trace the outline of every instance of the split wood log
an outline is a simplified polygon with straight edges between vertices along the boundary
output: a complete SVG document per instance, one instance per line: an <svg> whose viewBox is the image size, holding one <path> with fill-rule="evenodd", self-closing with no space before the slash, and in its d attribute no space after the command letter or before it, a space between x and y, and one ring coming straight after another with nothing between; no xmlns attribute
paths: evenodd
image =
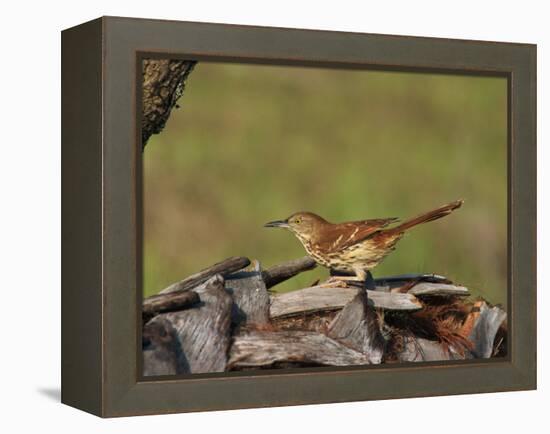
<svg viewBox="0 0 550 434"><path fill-rule="evenodd" d="M470 294L469 290L466 287L447 284L424 282L420 282L412 287L407 293L417 296L469 296Z"/></svg>
<svg viewBox="0 0 550 434"><path fill-rule="evenodd" d="M178 369L177 356L181 351L175 330L169 321L162 319L144 326L142 335L143 357L143 376L149 376L174 375L178 373Z"/></svg>
<svg viewBox="0 0 550 434"><path fill-rule="evenodd" d="M373 290L367 290L369 301L373 307L387 310L410 311L416 311L422 309L422 305L418 299L412 294L404 294L384 292Z"/></svg>
<svg viewBox="0 0 550 434"><path fill-rule="evenodd" d="M183 291L180 290L164 294L158 294L147 298L143 301L142 314L144 324L146 322L156 315L166 312L182 310L196 304L200 301L200 297L196 292L191 290Z"/></svg>
<svg viewBox="0 0 550 434"><path fill-rule="evenodd" d="M275 295L271 297L270 314L271 318L276 318L311 313L321 311L337 310L342 308L354 298L361 289L349 287L348 288L320 286L315 286L291 292ZM374 307L383 309L396 310L413 311L421 309L422 305L412 294L383 292L379 291L367 291L368 295L369 301Z"/></svg>
<svg viewBox="0 0 550 434"><path fill-rule="evenodd" d="M409 336L403 336L402 350L396 354L398 362L413 362L432 361L455 360L460 360L472 358L472 355L466 350L459 351L451 346L444 346L439 342L417 337L411 335Z"/></svg>
<svg viewBox="0 0 550 434"><path fill-rule="evenodd" d="M236 335L229 356L229 369L239 369L253 367L262 367L266 368L288 363L301 365L340 366L360 365L369 364L368 357L320 333L304 331L288 331L266 332L254 331Z"/></svg>
<svg viewBox="0 0 550 434"><path fill-rule="evenodd" d="M423 282L452 284L452 281L447 278L447 277L431 273L408 273L404 274L378 277L373 279L376 286L383 287L389 286L392 288L402 286L404 283L414 281ZM330 270L330 276L353 276L356 274L352 272L345 272L333 270Z"/></svg>
<svg viewBox="0 0 550 434"><path fill-rule="evenodd" d="M143 79L142 88L142 146L144 147L152 134L156 134L162 131L168 119L173 108L178 100L183 94L186 80L197 62L193 61L170 59L144 59L142 66L142 75Z"/></svg>
<svg viewBox="0 0 550 434"><path fill-rule="evenodd" d="M340 311L329 326L328 336L364 354L368 357L370 363L375 364L381 363L384 355L385 341L381 333L377 312L368 304L368 296L366 291L359 291L355 297Z"/></svg>
<svg viewBox="0 0 550 434"><path fill-rule="evenodd" d="M262 273L259 262L255 260L254 271L239 271L228 276L225 281L225 288L231 294L233 299L232 316L232 322L234 326L238 325L249 324L266 325L269 321L269 295L262 277Z"/></svg>
<svg viewBox="0 0 550 434"><path fill-rule="evenodd" d="M196 373L221 372L226 369L227 355L230 342L231 309L233 304L231 295L225 290L223 277L216 275L194 290L199 294L201 302L197 307L181 311L160 314L151 320L147 325L155 324L160 321L166 320L170 322L175 331L181 350L178 356L178 373Z"/></svg>
<svg viewBox="0 0 550 434"><path fill-rule="evenodd" d="M246 267L250 264L250 260L245 257L230 257L203 270L167 287L160 292L160 294L164 294L176 291L183 291L191 289L209 279L213 276L218 274L225 278L230 274Z"/></svg>
<svg viewBox="0 0 550 434"><path fill-rule="evenodd" d="M304 271L307 271L315 268L317 264L310 256L306 256L298 259L288 261L265 270L262 273L266 288L270 288L282 282L291 278Z"/></svg>
<svg viewBox="0 0 550 434"><path fill-rule="evenodd" d="M389 284L393 286L394 284L398 286L404 282L413 281L425 282L434 283L443 283L450 284L453 282L447 278L447 277L435 274L425 274L410 273L406 274L379 277L374 279L377 285L384 286Z"/></svg>
<svg viewBox="0 0 550 434"><path fill-rule="evenodd" d="M503 324L507 316L506 312L497 306L489 307L486 302L481 302L479 308L479 312L474 313L475 317L473 327L468 337L474 346L472 353L479 358L490 358L493 354L493 352L495 337L499 329Z"/></svg>

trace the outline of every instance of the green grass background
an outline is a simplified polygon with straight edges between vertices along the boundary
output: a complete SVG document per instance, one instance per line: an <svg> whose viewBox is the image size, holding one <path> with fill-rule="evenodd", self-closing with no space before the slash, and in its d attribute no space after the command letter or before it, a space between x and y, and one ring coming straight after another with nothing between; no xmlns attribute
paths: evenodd
<svg viewBox="0 0 550 434"><path fill-rule="evenodd" d="M439 273L467 286L475 293L495 303L506 303L506 160L507 84L503 78L227 64L199 63L189 78L179 111L174 110L163 132L151 138L144 152L144 295L154 294L169 284L229 256L241 255L259 259L264 268L305 254L300 244L289 232L261 227L267 221L283 218L298 210L314 211L332 222L395 216L406 218L459 198L465 199L464 207L444 219L415 228L400 242L396 250L372 273L376 276L416 272ZM273 288L281 292L296 289L327 275L326 270L318 268Z"/></svg>

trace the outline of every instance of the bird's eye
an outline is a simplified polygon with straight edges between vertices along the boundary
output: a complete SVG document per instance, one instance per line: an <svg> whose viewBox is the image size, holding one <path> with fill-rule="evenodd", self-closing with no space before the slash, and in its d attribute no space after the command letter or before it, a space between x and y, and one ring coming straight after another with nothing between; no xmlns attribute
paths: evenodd
<svg viewBox="0 0 550 434"><path fill-rule="evenodd" d="M302 220L300 218L296 218L295 221L296 224L300 224Z"/></svg>

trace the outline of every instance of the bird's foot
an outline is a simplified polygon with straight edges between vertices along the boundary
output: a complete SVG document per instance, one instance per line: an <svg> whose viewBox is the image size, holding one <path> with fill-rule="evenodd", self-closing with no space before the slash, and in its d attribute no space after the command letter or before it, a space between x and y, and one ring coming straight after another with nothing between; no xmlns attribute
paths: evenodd
<svg viewBox="0 0 550 434"><path fill-rule="evenodd" d="M331 276L331 277L319 285L319 286L328 287L334 287L347 288L350 284L354 282L358 282L357 278L354 276Z"/></svg>

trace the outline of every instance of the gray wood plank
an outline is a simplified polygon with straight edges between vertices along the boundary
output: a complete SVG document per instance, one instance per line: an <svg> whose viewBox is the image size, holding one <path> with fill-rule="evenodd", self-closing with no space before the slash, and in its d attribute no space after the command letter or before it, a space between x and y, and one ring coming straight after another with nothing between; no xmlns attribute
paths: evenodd
<svg viewBox="0 0 550 434"><path fill-rule="evenodd" d="M372 302L373 307L382 309L391 310L414 311L422 309L422 305L418 299L412 294L406 294L386 292L367 290L369 302Z"/></svg>
<svg viewBox="0 0 550 434"><path fill-rule="evenodd" d="M315 286L295 291L271 296L270 317L275 318L328 310L337 310L342 308L355 297L360 289L351 287L345 288L339 287ZM414 311L422 308L421 304L414 295L410 294L392 293L380 291L367 291L370 302L377 308L385 309Z"/></svg>
<svg viewBox="0 0 550 434"><path fill-rule="evenodd" d="M417 296L432 296L430 295L439 296L470 296L470 291L466 287L455 285L439 283L421 282L412 287L407 293Z"/></svg>

